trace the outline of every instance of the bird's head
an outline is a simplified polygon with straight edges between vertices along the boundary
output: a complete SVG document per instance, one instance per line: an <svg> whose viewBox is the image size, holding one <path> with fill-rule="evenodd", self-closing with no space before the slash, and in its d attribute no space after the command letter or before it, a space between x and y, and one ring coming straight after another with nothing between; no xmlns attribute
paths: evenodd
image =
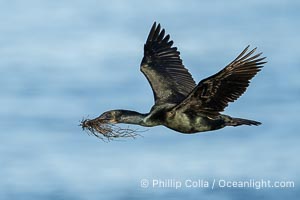
<svg viewBox="0 0 300 200"><path fill-rule="evenodd" d="M99 119L104 121L104 122L113 124L114 123L118 123L120 121L122 114L123 113L119 110L113 110L105 112L99 116Z"/></svg>

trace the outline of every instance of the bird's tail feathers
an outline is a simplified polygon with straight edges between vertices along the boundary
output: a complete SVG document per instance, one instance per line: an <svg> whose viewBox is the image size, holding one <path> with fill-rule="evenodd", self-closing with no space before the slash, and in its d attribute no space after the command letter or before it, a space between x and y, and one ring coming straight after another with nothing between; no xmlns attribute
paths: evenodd
<svg viewBox="0 0 300 200"><path fill-rule="evenodd" d="M230 120L226 122L226 125L229 126L233 126L248 125L254 125L256 126L261 125L261 122L256 121L252 120L245 119L239 118L231 118Z"/></svg>

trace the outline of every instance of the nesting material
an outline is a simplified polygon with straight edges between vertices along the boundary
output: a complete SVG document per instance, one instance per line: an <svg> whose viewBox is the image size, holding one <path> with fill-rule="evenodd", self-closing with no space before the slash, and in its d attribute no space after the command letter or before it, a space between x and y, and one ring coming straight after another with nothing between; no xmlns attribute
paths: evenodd
<svg viewBox="0 0 300 200"><path fill-rule="evenodd" d="M100 118L96 118L91 120L90 119L86 119L82 120L80 125L83 129L84 130L89 130L86 132L90 135L96 136L98 138L104 141L110 141L115 139L124 138L131 138L135 139L137 136L141 136L141 135L137 133L141 131L139 131L134 129L127 128L123 128L114 124L108 123L107 120L99 119Z"/></svg>

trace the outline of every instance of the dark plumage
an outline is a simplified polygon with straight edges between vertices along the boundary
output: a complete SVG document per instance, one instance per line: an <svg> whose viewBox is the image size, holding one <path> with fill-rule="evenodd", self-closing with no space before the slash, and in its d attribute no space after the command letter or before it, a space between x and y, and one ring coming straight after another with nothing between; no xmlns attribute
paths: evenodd
<svg viewBox="0 0 300 200"><path fill-rule="evenodd" d="M232 102L239 98L246 90L252 78L260 71L263 66L265 57L260 57L262 53L254 54L256 48L250 51L248 45L234 60L218 73L203 80L196 84L191 75L184 66L180 57L180 52L174 47L169 35L165 35L165 30L161 28L159 24L154 23L151 29L144 47L144 56L142 60L140 69L147 79L153 91L155 103L150 112L146 114L142 114L134 111L120 110L107 111L92 121L103 120L107 123L121 123L136 124L149 127L152 126L163 125L178 132L187 133L193 133L214 130L222 128L226 126L253 125L259 125L262 123L250 120L231 117L220 113L227 107L229 102ZM86 121L85 127L88 126Z"/></svg>

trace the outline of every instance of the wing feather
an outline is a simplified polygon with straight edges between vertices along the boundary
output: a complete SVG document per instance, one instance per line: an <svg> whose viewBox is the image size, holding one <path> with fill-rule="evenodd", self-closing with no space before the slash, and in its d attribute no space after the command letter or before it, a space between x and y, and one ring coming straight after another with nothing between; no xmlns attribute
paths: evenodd
<svg viewBox="0 0 300 200"><path fill-rule="evenodd" d="M141 72L145 75L151 86L154 94L155 104L164 103L178 103L182 101L193 89L196 85L191 75L182 63L182 61L180 58L180 53L176 47L172 47L173 43L169 35L165 35L165 30L161 28L160 24L156 25L156 21L153 25L147 38L146 44L144 46L144 56L141 65Z"/></svg>
<svg viewBox="0 0 300 200"><path fill-rule="evenodd" d="M250 81L261 69L266 62L262 61L266 58L264 57L260 58L262 52L255 55L252 54L257 50L255 48L247 53L249 46L247 46L235 59L222 70L216 74L201 81L187 97L179 104L173 109L177 111L185 112L193 110L194 111L203 112L213 117L214 116L218 115L227 107L229 102L232 102L239 98L246 90L250 83Z"/></svg>

